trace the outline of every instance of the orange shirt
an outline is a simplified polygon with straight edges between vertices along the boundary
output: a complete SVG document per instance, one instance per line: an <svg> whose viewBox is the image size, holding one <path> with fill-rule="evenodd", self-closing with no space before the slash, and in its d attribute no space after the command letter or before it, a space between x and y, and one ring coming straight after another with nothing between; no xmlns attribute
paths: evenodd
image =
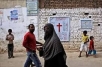
<svg viewBox="0 0 102 67"><path fill-rule="evenodd" d="M90 39L89 50L94 50L94 42L95 41L91 40Z"/></svg>

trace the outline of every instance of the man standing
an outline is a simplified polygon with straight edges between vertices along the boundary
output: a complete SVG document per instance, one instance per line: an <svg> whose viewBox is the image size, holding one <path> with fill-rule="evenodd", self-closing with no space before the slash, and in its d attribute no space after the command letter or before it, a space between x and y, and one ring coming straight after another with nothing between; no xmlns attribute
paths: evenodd
<svg viewBox="0 0 102 67"><path fill-rule="evenodd" d="M8 32L9 34L6 35L6 40L9 41L8 46L8 59L13 58L14 58L13 53L14 44L13 46L14 35L12 33L12 29L9 29Z"/></svg>
<svg viewBox="0 0 102 67"><path fill-rule="evenodd" d="M37 49L36 44L43 44L41 43L36 41L35 35L33 33L35 29L35 26L32 24L31 24L28 26L29 32L25 34L23 42L23 46L26 48L28 57L25 63L24 67L29 67L32 62L34 62L35 66L38 67L42 67L41 64L41 62L40 62L38 57L36 53L36 47Z"/></svg>

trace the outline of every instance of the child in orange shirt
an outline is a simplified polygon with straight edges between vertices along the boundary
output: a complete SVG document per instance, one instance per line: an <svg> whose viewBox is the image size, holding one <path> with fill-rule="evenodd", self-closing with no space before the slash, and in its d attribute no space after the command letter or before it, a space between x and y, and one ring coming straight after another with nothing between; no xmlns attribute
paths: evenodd
<svg viewBox="0 0 102 67"><path fill-rule="evenodd" d="M94 48L94 37L92 36L90 36L90 41L88 54L89 56L93 51L93 54L96 58L96 50Z"/></svg>

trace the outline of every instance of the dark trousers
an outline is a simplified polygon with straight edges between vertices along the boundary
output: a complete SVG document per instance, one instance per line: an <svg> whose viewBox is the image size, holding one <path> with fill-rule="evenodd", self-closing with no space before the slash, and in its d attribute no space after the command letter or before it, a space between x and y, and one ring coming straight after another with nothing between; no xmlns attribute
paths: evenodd
<svg viewBox="0 0 102 67"><path fill-rule="evenodd" d="M13 57L13 48L14 48L13 44L8 44L8 57Z"/></svg>

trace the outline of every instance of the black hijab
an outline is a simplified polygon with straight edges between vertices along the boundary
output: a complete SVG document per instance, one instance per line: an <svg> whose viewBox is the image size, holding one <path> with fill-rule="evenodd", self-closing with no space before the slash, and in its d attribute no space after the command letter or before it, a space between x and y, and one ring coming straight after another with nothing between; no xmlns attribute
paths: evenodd
<svg viewBox="0 0 102 67"><path fill-rule="evenodd" d="M65 63L66 61L66 54L60 40L56 33L54 29L54 27L51 23L47 23L44 28L45 35L44 37L45 41L44 46L43 44L44 55L44 59L47 60L48 60L54 57L61 52L62 52L64 59L65 57ZM48 30L45 29L47 27Z"/></svg>

